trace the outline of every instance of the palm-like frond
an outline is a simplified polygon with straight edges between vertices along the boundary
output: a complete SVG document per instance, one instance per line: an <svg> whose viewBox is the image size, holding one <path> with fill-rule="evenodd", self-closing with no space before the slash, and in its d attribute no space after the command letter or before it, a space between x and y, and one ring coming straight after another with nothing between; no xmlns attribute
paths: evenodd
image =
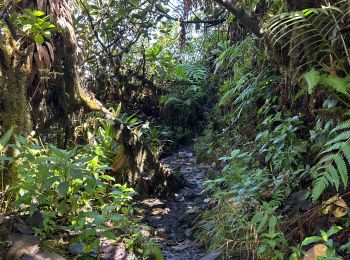
<svg viewBox="0 0 350 260"><path fill-rule="evenodd" d="M252 58L252 55L248 55L254 51L255 50L251 47L254 46L254 38L252 37L247 37L245 40L235 45L232 45L225 43L220 46L220 50L218 50L220 54L216 59L214 64L215 66L215 72L219 72L217 71L224 69L229 69L233 68L236 62L245 58L246 54L249 58ZM245 63L249 64L249 61Z"/></svg>
<svg viewBox="0 0 350 260"><path fill-rule="evenodd" d="M175 69L174 79L177 80L189 80L193 82L193 84L194 84L198 85L202 83L207 75L208 72L207 68L199 64L178 64Z"/></svg>
<svg viewBox="0 0 350 260"><path fill-rule="evenodd" d="M319 65L329 71L333 69L347 71L350 65L350 59L348 51L348 45L346 39L348 36L345 29L348 28L349 20L349 2L346 0L341 0L333 5L329 4L320 8L308 9L296 12L283 13L275 16L267 22L267 37L273 45L277 44L283 48L289 48L288 56L298 55L300 65L298 70L306 66L308 67L312 66Z"/></svg>

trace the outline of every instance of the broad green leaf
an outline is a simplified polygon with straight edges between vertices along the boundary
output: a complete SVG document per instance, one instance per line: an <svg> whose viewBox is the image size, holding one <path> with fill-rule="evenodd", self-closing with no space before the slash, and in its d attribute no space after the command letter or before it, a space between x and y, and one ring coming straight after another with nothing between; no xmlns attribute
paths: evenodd
<svg viewBox="0 0 350 260"><path fill-rule="evenodd" d="M75 179L83 180L83 179L85 176L82 171L77 169L74 169L70 171L70 174L74 180Z"/></svg>
<svg viewBox="0 0 350 260"><path fill-rule="evenodd" d="M97 10L101 9L98 7L100 6L98 6L94 4L90 4L90 8Z"/></svg>
<svg viewBox="0 0 350 260"><path fill-rule="evenodd" d="M259 246L257 252L257 254L258 256L263 254L266 250L266 246L263 244Z"/></svg>
<svg viewBox="0 0 350 260"><path fill-rule="evenodd" d="M344 228L340 227L341 226L332 226L327 232L328 237L329 237L335 234Z"/></svg>
<svg viewBox="0 0 350 260"><path fill-rule="evenodd" d="M67 181L63 181L65 182L60 183L57 188L58 193L62 196L65 197L66 197L67 193L69 189L69 182Z"/></svg>
<svg viewBox="0 0 350 260"><path fill-rule="evenodd" d="M47 178L43 183L43 188L46 190L50 188L55 182L60 180L61 177L57 176L52 176L54 177Z"/></svg>
<svg viewBox="0 0 350 260"><path fill-rule="evenodd" d="M114 114L114 116L117 118L119 118L121 110L121 103L120 101Z"/></svg>
<svg viewBox="0 0 350 260"><path fill-rule="evenodd" d="M90 211L92 212L88 212L87 215L88 216L92 217L94 218L94 222L97 226L101 226L105 220L105 218L103 214L102 216L99 212L95 211Z"/></svg>
<svg viewBox="0 0 350 260"><path fill-rule="evenodd" d="M34 37L35 42L41 45L45 42L43 41L45 41L43 36L42 35L38 35Z"/></svg>
<svg viewBox="0 0 350 260"><path fill-rule="evenodd" d="M136 7L138 7L140 4L140 0L130 0L131 4Z"/></svg>
<svg viewBox="0 0 350 260"><path fill-rule="evenodd" d="M322 230L320 230L321 236L324 241L327 241L328 239L328 237L327 233Z"/></svg>
<svg viewBox="0 0 350 260"><path fill-rule="evenodd" d="M271 234L275 233L275 229L277 222L277 217L273 215L269 220L269 233Z"/></svg>
<svg viewBox="0 0 350 260"><path fill-rule="evenodd" d="M105 216L100 214L98 216L97 214L94 218L94 222L97 226L101 226L105 220Z"/></svg>
<svg viewBox="0 0 350 260"><path fill-rule="evenodd" d="M67 154L68 157L66 158L71 158L75 156L73 155L75 155L78 148L78 146L75 146L75 147L68 151Z"/></svg>
<svg viewBox="0 0 350 260"><path fill-rule="evenodd" d="M25 24L24 26L23 24L22 31L25 32L26 32L32 29L32 24Z"/></svg>
<svg viewBox="0 0 350 260"><path fill-rule="evenodd" d="M105 230L107 231L103 231L101 234L101 236L106 237L108 239L114 240L116 239L116 235L111 231L109 230Z"/></svg>
<svg viewBox="0 0 350 260"><path fill-rule="evenodd" d="M297 253L295 252L291 254L289 258L289 260L298 260L299 259Z"/></svg>
<svg viewBox="0 0 350 260"><path fill-rule="evenodd" d="M120 11L119 9L116 15L117 18L122 19L126 17L126 11L124 9L120 9Z"/></svg>
<svg viewBox="0 0 350 260"><path fill-rule="evenodd" d="M118 222L125 221L126 219L127 218L123 215L119 214L116 214L111 216L111 221Z"/></svg>
<svg viewBox="0 0 350 260"><path fill-rule="evenodd" d="M263 230L264 227L267 221L268 217L268 215L264 214L260 220L260 222L256 230L257 230L258 233Z"/></svg>
<svg viewBox="0 0 350 260"><path fill-rule="evenodd" d="M62 159L66 159L68 154L67 153L66 151L58 148L52 145L50 147L50 151L59 158Z"/></svg>
<svg viewBox="0 0 350 260"><path fill-rule="evenodd" d="M43 36L47 38L50 38L51 36L51 32L47 30L43 32Z"/></svg>
<svg viewBox="0 0 350 260"><path fill-rule="evenodd" d="M37 17L39 17L45 15L45 13L43 11L37 10L33 12L33 15Z"/></svg>
<svg viewBox="0 0 350 260"><path fill-rule="evenodd" d="M107 175L101 175L100 178L103 179L110 181L115 181L115 178L111 176Z"/></svg>
<svg viewBox="0 0 350 260"><path fill-rule="evenodd" d="M303 240L301 244L303 246L308 245L312 243L317 242L322 240L322 238L317 236L310 236L312 237L308 237Z"/></svg>

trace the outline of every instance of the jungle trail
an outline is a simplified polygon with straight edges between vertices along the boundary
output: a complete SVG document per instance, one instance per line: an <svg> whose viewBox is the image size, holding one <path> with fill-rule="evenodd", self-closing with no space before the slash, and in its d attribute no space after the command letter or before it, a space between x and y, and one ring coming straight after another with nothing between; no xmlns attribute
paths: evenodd
<svg viewBox="0 0 350 260"><path fill-rule="evenodd" d="M118 259L169 259L176 260L199 259L203 260L226 259L350 259L350 192L349 185L350 153L350 0L30 0L0 0L0 260Z"/></svg>

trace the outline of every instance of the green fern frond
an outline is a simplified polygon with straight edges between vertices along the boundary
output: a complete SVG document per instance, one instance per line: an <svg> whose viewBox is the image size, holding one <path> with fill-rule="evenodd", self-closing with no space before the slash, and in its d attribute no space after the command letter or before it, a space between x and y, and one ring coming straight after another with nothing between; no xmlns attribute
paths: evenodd
<svg viewBox="0 0 350 260"><path fill-rule="evenodd" d="M312 200L315 201L318 199L327 187L329 184L328 180L327 179L324 175L326 173L321 173L319 178L316 179L313 189L312 194Z"/></svg>
<svg viewBox="0 0 350 260"><path fill-rule="evenodd" d="M311 66L331 67L329 62L334 62L335 58L341 69L345 70L350 65L349 46L346 41L345 30L349 23L349 1L345 0L339 0L331 5L329 4L318 8L308 9L301 11L278 14L270 19L267 23L267 34L272 44L275 45L279 43L281 49L288 48L288 55L295 56L297 51L300 55L299 59L300 65L296 71L298 73L299 69ZM330 54L334 59L329 59Z"/></svg>
<svg viewBox="0 0 350 260"><path fill-rule="evenodd" d="M350 145L347 141L343 146L342 148L342 152L348 162L350 162Z"/></svg>
<svg viewBox="0 0 350 260"><path fill-rule="evenodd" d="M312 193L312 198L315 202L321 195L330 185L334 185L338 192L341 183L344 189L348 184L349 173L348 170L348 166L350 166L350 129L350 120L349 120L337 125L330 133L331 135L338 134L338 135L332 138L324 145L323 150L318 154L320 159L316 165L313 169L313 171L316 176Z"/></svg>
<svg viewBox="0 0 350 260"><path fill-rule="evenodd" d="M343 144L341 143L336 143L332 145L326 149L322 151L319 155L324 155L335 150L337 150L341 148Z"/></svg>
<svg viewBox="0 0 350 260"><path fill-rule="evenodd" d="M178 64L175 69L175 79L178 80L192 80L194 84L198 84L197 85L201 84L207 75L208 71L204 66L197 64Z"/></svg>
<svg viewBox="0 0 350 260"><path fill-rule="evenodd" d="M350 130L343 132L328 142L327 141L327 146L332 145L330 144L339 143L341 141L347 140L350 139Z"/></svg>
<svg viewBox="0 0 350 260"><path fill-rule="evenodd" d="M345 187L347 187L348 179L348 173L346 163L341 155L342 154L338 154L338 156L336 156L334 160L337 167L338 173L339 173L344 186Z"/></svg>
<svg viewBox="0 0 350 260"><path fill-rule="evenodd" d="M346 121L342 123L341 123L334 128L331 132L332 133L346 129L350 129L350 120L348 120Z"/></svg>

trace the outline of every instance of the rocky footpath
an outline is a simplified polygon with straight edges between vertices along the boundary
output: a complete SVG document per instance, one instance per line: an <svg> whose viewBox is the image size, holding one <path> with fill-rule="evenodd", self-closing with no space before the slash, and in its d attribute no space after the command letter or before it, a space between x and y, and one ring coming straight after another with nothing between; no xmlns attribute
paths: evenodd
<svg viewBox="0 0 350 260"><path fill-rule="evenodd" d="M184 187L176 193L166 199L154 198L149 198L141 202L145 217L143 221L155 229L155 235L154 239L161 248L165 259L174 260L178 260L201 259L206 260L215 259L210 254L206 255L203 249L197 242L194 236L194 224L199 212L203 210L206 206L207 199L203 193L203 183L205 173L212 168L204 164L197 164L193 151L189 148L183 148L173 155L162 160L163 165L171 169L173 173L179 175L184 181Z"/></svg>

